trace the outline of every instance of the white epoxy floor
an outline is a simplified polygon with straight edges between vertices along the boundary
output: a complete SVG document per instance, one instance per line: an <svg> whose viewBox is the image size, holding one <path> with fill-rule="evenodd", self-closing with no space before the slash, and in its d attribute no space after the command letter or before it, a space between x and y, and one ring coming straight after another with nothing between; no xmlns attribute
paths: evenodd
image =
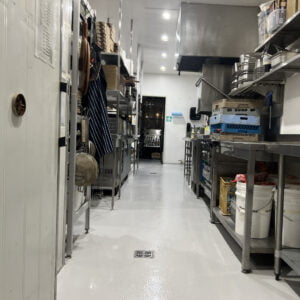
<svg viewBox="0 0 300 300"><path fill-rule="evenodd" d="M109 211L109 198L102 201L98 207L92 210L91 227L90 234L82 236L76 243L72 259L68 261L58 277L58 300L191 300L244 299L255 300L300 299L284 281L276 282L272 271L255 271L251 274L241 274L239 261L235 256L216 227L210 223L207 207L201 199L197 199L184 180L182 166L174 165L161 165L157 163L142 163L137 175L129 177L122 190L121 200L117 201L115 211ZM134 250L155 250L155 259L133 259Z"/></svg>

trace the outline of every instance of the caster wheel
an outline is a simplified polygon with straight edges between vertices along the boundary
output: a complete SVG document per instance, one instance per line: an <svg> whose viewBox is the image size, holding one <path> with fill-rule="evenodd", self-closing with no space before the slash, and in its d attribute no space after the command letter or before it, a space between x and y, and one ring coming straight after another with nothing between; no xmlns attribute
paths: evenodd
<svg viewBox="0 0 300 300"><path fill-rule="evenodd" d="M89 230L85 230L85 234L88 234L89 232Z"/></svg>
<svg viewBox="0 0 300 300"><path fill-rule="evenodd" d="M244 269L243 268L242 273L247 274L251 273L251 270L249 269Z"/></svg>
<svg viewBox="0 0 300 300"><path fill-rule="evenodd" d="M215 221L211 219L210 222L212 224L216 224L216 222Z"/></svg>
<svg viewBox="0 0 300 300"><path fill-rule="evenodd" d="M280 275L279 274L275 274L275 279L276 281L280 281Z"/></svg>
<svg viewBox="0 0 300 300"><path fill-rule="evenodd" d="M66 255L67 260L68 259L71 259L72 257L72 255Z"/></svg>

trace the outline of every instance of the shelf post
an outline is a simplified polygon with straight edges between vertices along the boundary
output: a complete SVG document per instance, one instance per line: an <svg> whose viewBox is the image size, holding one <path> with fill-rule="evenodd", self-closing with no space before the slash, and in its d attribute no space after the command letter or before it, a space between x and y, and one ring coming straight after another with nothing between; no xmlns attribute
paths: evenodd
<svg viewBox="0 0 300 300"><path fill-rule="evenodd" d="M213 211L214 209L217 205L217 196L218 182L217 163L217 147L214 143L212 147L211 170L211 182L212 186L211 191L210 212L210 218L211 218L210 222L214 224L216 222L216 218Z"/></svg>
<svg viewBox="0 0 300 300"><path fill-rule="evenodd" d="M278 173L279 177L278 188L277 198L276 211L277 216L276 217L275 234L276 238L275 245L275 272L276 280L279 280L279 278L281 271L281 267L280 252L282 249L282 241L283 221L284 201L285 169L285 159L284 155L280 154L279 158Z"/></svg>
<svg viewBox="0 0 300 300"><path fill-rule="evenodd" d="M88 186L86 190L86 198L88 202L88 207L85 214L85 231L87 235L89 233L90 225L90 217L91 201L91 186Z"/></svg>
<svg viewBox="0 0 300 300"><path fill-rule="evenodd" d="M243 238L242 257L242 273L250 273L251 271L250 261L251 245L251 240L252 218L253 203L254 189L254 179L255 169L256 155L256 151L250 150L249 151L247 170L247 183L246 188L245 211L244 234Z"/></svg>
<svg viewBox="0 0 300 300"><path fill-rule="evenodd" d="M73 245L73 213L74 205L73 205L75 194L75 168L76 150L77 128L77 105L78 83L79 80L78 75L78 40L80 32L80 0L73 0L73 24L72 47L72 88L70 110L70 135L69 174L67 186L67 230L66 253L66 257L71 257L72 253Z"/></svg>

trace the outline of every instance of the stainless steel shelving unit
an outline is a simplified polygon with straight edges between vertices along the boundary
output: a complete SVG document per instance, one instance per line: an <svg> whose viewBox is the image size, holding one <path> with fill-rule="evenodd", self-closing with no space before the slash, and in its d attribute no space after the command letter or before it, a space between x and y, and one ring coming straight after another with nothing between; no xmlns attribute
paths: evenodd
<svg viewBox="0 0 300 300"><path fill-rule="evenodd" d="M243 86L231 91L230 96L239 96L247 93L250 91L254 91L259 85L274 84L284 84L287 79L294 74L300 72L300 54L296 54L296 55L277 67L266 73L259 78L251 82L243 84Z"/></svg>
<svg viewBox="0 0 300 300"><path fill-rule="evenodd" d="M212 223L219 221L238 244L242 249L242 272L247 273L251 272L251 268L250 255L253 253L274 253L274 238L270 237L265 239L251 239L252 216L253 204L254 184L255 164L257 160L262 161L273 161L273 156L266 151L266 143L260 142L255 143L245 142L221 142L215 145L212 150L212 159L213 165L211 202L211 219ZM222 215L217 205L218 174L216 169L218 165L217 152L228 156L233 157L247 161L247 177L248 181L247 186L245 212L245 219L244 234L242 237L235 232L234 224L231 218Z"/></svg>
<svg viewBox="0 0 300 300"><path fill-rule="evenodd" d="M131 145L130 143L133 138L120 130L121 124L120 122L126 121L128 126L130 126L129 118L133 113L133 100L131 96L127 97L119 90L107 90L107 105L112 109L108 112L114 146L114 153L104 156L102 166L100 163L100 172L102 172L99 177L98 183L94 185L94 189L107 190L112 191L111 206L112 211L115 205L115 193L118 192L118 198L121 199L121 187L128 175L131 169ZM118 67L119 73L118 71L119 82L122 75L127 79L130 77L130 73L125 64L120 52L121 46L122 12L123 0L119 0L119 17L118 40L118 53L101 53L102 65L114 65Z"/></svg>
<svg viewBox="0 0 300 300"><path fill-rule="evenodd" d="M275 259L275 274L276 280L279 280L281 273L281 260L285 261L299 276L300 274L300 249L283 248L282 243L283 222L284 202L284 190L285 184L284 180L285 176L285 156L296 157L300 158L300 143L288 143L271 143L266 146L269 152L279 155L279 162L278 173L279 177L278 190L278 195L276 211L277 211L276 226L276 236Z"/></svg>
<svg viewBox="0 0 300 300"><path fill-rule="evenodd" d="M251 272L251 268L250 255L255 253L264 254L273 254L275 250L275 271L276 279L279 279L281 271L280 259L284 261L298 274L300 274L300 249L284 249L282 246L282 230L284 191L284 156L300 157L300 142L215 142L200 138L194 141L194 150L200 149L194 153L201 161L201 150L204 146L200 143L211 143L211 159L212 163L211 168L211 181L212 185L211 189L200 180L199 181L200 194L205 195L210 201L211 222L214 223L220 222L229 234L242 249L242 272L247 273ZM251 238L252 217L254 186L255 161L277 161L279 156L279 171L278 169L279 179L277 209L276 236L271 236L265 239L255 239ZM240 235L235 232L235 226L234 222L230 216L224 216L217 206L217 200L219 169L222 164L228 168L232 168L232 162L224 160L224 156L219 156L222 155L242 160L246 160L247 164L247 176L248 180L246 198L244 235Z"/></svg>
<svg viewBox="0 0 300 300"><path fill-rule="evenodd" d="M74 202L76 195L75 191L76 187L75 182L75 176L77 145L77 125L81 117L77 114L78 102L79 71L79 62L78 43L80 35L80 19L86 20L90 17L95 19L96 13L91 7L87 0L73 0L73 21L72 52L72 63L71 82L72 86L70 110L70 136L68 137L69 141L69 171L67 183L67 218L66 225L67 223L66 244L66 257L71 257L72 255L74 239L73 230L75 222L85 213L85 232L88 233L90 226L90 215L91 193L91 187L85 188L85 201L78 210L74 211ZM92 39L91 34L90 37Z"/></svg>
<svg viewBox="0 0 300 300"><path fill-rule="evenodd" d="M253 161L255 161L257 151L261 151L260 147L264 147L264 152L277 155L279 156L279 164L278 173L279 177L277 207L276 230L275 265L275 276L278 281L281 271L281 260L283 260L300 275L300 249L283 249L282 244L283 215L284 197L285 156L300 157L300 143L296 142L277 142L267 143L260 143L244 145L243 148L248 148L248 176L251 175L247 189L247 193L246 206L252 208L253 196ZM254 81L246 84L231 92L229 96L242 96L255 91L262 85L283 85L289 77L296 73L300 73L300 54L295 54L294 56ZM273 34L262 44L255 49L256 52L265 51L272 54L277 52L276 47L285 48L300 38L300 12L298 12L289 19ZM243 270L247 270L249 266L248 257L251 250L251 241L246 236L247 231L251 228L251 219L249 225L249 215L246 213L245 233L243 243L245 251L243 249ZM213 208L217 217L216 209ZM234 149L236 145L231 145Z"/></svg>
<svg viewBox="0 0 300 300"><path fill-rule="evenodd" d="M192 189L198 198L200 197L200 191L201 179L200 174L201 168L200 170L201 162L201 141L198 139L192 139L191 142L192 160L191 179L191 185Z"/></svg>
<svg viewBox="0 0 300 300"><path fill-rule="evenodd" d="M294 42L299 38L300 38L300 12L298 12L289 19L263 43L256 48L254 52L260 52L264 50L268 52L272 52L272 48L271 48L273 45L278 46L281 48L284 48Z"/></svg>
<svg viewBox="0 0 300 300"><path fill-rule="evenodd" d="M114 151L111 158L111 155L104 157L104 162L100 169L104 170L112 169L112 174L104 174L100 175L99 182L93 187L96 189L112 191L111 209L114 210L115 200L115 192L118 191L118 197L121 198L121 188L122 184L130 172L131 160L131 155L128 144L133 137L124 135L124 133L120 131L120 123L124 117L127 121L129 127L128 116L132 114L132 104L133 102L131 97L125 97L122 92L115 90L107 90L107 96L108 106L115 110L107 111L111 119L115 118L114 124L115 128L114 132L112 134L114 145ZM114 60L115 64L118 61ZM110 55L114 57L117 55Z"/></svg>
<svg viewBox="0 0 300 300"><path fill-rule="evenodd" d="M191 139L189 138L185 138L185 147L184 164L184 175L189 184L190 184L191 176L192 158L192 146Z"/></svg>

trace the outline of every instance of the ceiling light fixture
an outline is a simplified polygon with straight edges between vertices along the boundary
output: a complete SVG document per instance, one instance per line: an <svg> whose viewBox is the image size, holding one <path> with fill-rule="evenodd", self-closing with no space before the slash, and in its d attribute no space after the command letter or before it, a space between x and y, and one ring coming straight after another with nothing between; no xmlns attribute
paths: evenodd
<svg viewBox="0 0 300 300"><path fill-rule="evenodd" d="M167 11L165 11L165 13L164 11L162 15L163 19L168 20L170 20L171 16L169 12Z"/></svg>
<svg viewBox="0 0 300 300"><path fill-rule="evenodd" d="M168 53L164 52L161 54L163 58L167 58L167 54Z"/></svg>
<svg viewBox="0 0 300 300"><path fill-rule="evenodd" d="M161 36L161 40L165 42L167 42L169 39L168 35L164 34Z"/></svg>
<svg viewBox="0 0 300 300"><path fill-rule="evenodd" d="M166 67L165 66L161 66L160 69L163 73L164 72L166 71Z"/></svg>
<svg viewBox="0 0 300 300"><path fill-rule="evenodd" d="M175 57L178 58L179 57L179 53L175 53Z"/></svg>

